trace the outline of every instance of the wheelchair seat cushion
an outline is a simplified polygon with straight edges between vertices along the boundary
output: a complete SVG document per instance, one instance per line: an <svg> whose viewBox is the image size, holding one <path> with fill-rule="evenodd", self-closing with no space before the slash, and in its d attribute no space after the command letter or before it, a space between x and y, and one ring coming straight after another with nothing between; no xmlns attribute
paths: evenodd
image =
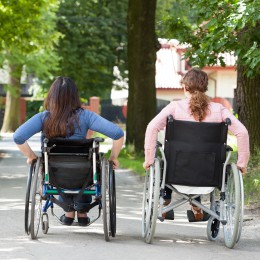
<svg viewBox="0 0 260 260"><path fill-rule="evenodd" d="M66 189L80 189L86 181L91 184L93 177L92 179L91 165L90 161L84 156L67 156L59 155L57 156L49 156L49 169L50 183L55 186Z"/></svg>
<svg viewBox="0 0 260 260"><path fill-rule="evenodd" d="M196 187L192 186L176 185L172 185L173 187L181 193L188 194L208 194L212 192L215 188L216 187Z"/></svg>

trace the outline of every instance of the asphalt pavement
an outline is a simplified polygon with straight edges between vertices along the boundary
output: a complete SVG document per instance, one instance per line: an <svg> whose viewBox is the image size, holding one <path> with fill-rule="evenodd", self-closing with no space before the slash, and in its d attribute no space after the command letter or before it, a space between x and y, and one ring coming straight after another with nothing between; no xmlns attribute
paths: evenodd
<svg viewBox="0 0 260 260"><path fill-rule="evenodd" d="M13 143L10 135L4 135L0 141L0 259L24 260L29 259L55 259L85 259L94 258L98 260L109 259L138 259L190 259L194 260L209 259L260 259L260 216L247 210L245 217L243 231L241 239L234 249L229 249L224 246L223 235L221 230L219 237L214 243L207 239L206 222L194 223L188 223L185 210L189 209L189 205L184 206L175 211L175 220L157 223L154 240L151 245L145 243L141 236L141 215L143 184L143 179L137 176L130 171L122 169L116 170L117 214L117 235L108 242L104 241L102 218L88 227L70 226L62 226L49 212L50 224L48 234L43 234L40 229L38 240L31 240L24 231L24 204L27 175L29 169L24 158ZM39 136L34 136L29 142L35 151L40 151ZM64 212L55 205L55 213L59 216ZM89 213L90 218L95 217L97 213L96 208ZM104 153L110 147L104 144Z"/></svg>

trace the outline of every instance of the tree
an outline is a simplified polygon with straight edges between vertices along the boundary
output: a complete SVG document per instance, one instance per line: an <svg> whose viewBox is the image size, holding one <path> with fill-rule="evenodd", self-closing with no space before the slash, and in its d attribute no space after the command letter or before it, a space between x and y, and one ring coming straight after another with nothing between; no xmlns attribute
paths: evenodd
<svg viewBox="0 0 260 260"><path fill-rule="evenodd" d="M92 96L90 95L108 96L112 87L113 75L113 66L125 63L126 58L121 55L122 48L126 43L126 24L127 4L126 0L121 1L111 0L113 1L79 0L77 1L71 0L62 1L58 13L58 20L57 27L59 31L63 36L56 47L59 57L61 57L59 75L66 75L74 79L82 95Z"/></svg>
<svg viewBox="0 0 260 260"><path fill-rule="evenodd" d="M4 132L13 132L20 124L20 99L21 89L20 85L22 72L35 73L38 77L49 76L49 69L57 63L57 58L53 52L53 41L57 40L58 35L55 30L55 12L58 6L58 1L54 0L37 0L33 2L26 0L15 1L5 0L1 0L0 5L0 61L2 61L2 66L5 64L9 69L9 82L7 87L6 102L6 106L3 125L1 131Z"/></svg>
<svg viewBox="0 0 260 260"><path fill-rule="evenodd" d="M220 0L216 1L198 0L191 1L186 1L185 6L189 5L195 13L196 19L196 24L189 23L180 17L172 17L169 15L164 22L164 28L167 28L165 36L173 37L191 45L188 49L186 55L192 65L198 65L203 68L206 65L214 65L219 61L223 67L225 65L223 58L217 54L228 52L234 52L237 57L237 88L235 93L236 105L239 118L245 125L249 131L251 151L254 152L255 148L260 148L260 98L260 73L259 69L260 61L260 52L259 48L260 36L260 23L259 16L260 2L252 0Z"/></svg>
<svg viewBox="0 0 260 260"><path fill-rule="evenodd" d="M143 151L145 130L147 125L151 119L155 116L156 110L155 74L155 68L157 40L155 34L155 22L156 0L129 0L128 15L128 60L129 82L128 110L127 117L127 144L133 144L137 152Z"/></svg>

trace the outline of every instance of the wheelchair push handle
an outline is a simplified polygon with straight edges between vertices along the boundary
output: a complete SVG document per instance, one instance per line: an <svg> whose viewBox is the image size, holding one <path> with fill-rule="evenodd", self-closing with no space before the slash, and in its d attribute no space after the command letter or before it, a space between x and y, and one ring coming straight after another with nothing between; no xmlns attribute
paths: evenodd
<svg viewBox="0 0 260 260"><path fill-rule="evenodd" d="M226 118L225 123L228 127L229 126L231 125L231 121L230 118Z"/></svg>
<svg viewBox="0 0 260 260"><path fill-rule="evenodd" d="M158 148L163 146L161 142L157 141L156 146Z"/></svg>
<svg viewBox="0 0 260 260"><path fill-rule="evenodd" d="M104 142L104 138L99 137L95 137L94 140L94 141L98 143L103 142Z"/></svg>

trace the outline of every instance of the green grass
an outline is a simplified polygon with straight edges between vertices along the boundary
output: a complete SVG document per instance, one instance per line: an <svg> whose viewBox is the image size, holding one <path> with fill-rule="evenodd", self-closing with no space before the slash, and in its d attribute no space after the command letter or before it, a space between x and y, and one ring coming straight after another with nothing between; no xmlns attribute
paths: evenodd
<svg viewBox="0 0 260 260"><path fill-rule="evenodd" d="M138 154L133 152L131 146L128 146L128 147L121 150L119 157L120 167L123 168L132 170L135 173L141 176L144 176L145 174L145 170L143 169L144 155L142 154Z"/></svg>
<svg viewBox="0 0 260 260"><path fill-rule="evenodd" d="M260 206L260 151L258 151L252 156L251 156L248 167L248 171L245 177L244 178L244 182L245 200L246 204L255 208Z"/></svg>

